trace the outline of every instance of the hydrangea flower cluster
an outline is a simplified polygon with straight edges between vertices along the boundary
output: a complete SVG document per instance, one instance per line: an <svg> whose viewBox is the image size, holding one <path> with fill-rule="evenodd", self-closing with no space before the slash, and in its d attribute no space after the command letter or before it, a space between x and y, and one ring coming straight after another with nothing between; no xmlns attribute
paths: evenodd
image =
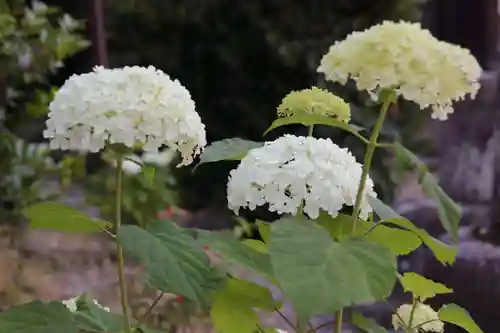
<svg viewBox="0 0 500 333"><path fill-rule="evenodd" d="M349 104L348 104L341 98L326 90L315 87L298 91L293 91L283 98L283 99L277 110L278 117L287 117L303 113L310 114L314 114L324 116L330 116L335 117L339 120L348 123L351 117Z"/></svg>
<svg viewBox="0 0 500 333"><path fill-rule="evenodd" d="M93 72L80 75L73 75L68 79L57 93L49 108L49 118L44 136L51 139L51 149L76 150L96 152L102 149L108 144L122 144L130 148L139 147L148 152L156 152L163 145L180 152L182 159L181 165L188 165L193 161L193 157L201 152L206 143L205 127L195 109L195 104L190 95L189 91L176 80L172 80L167 74L151 66L146 68L134 66L115 69L106 69L102 67L96 67Z"/></svg>
<svg viewBox="0 0 500 333"><path fill-rule="evenodd" d="M437 312L435 311L428 305L419 303L413 311L413 315L411 329L416 333L421 331L430 332L437 332L439 333L444 331L444 323L440 320ZM392 319L393 326L396 331L402 327L408 327L412 313L413 305L409 304L404 304L397 309L397 315L395 314Z"/></svg>
<svg viewBox="0 0 500 333"><path fill-rule="evenodd" d="M355 81L359 90L366 90L374 97L380 88L393 89L401 96L416 103L422 108L432 107L432 118L446 121L448 114L453 113L452 102L459 100L463 100L468 93L474 99L480 87L478 81L482 71L477 61L469 51L458 46L437 40L428 30L422 29L419 23L395 22L386 21L361 32L354 32L344 40L336 42L322 59L318 71L325 74L327 80L344 84L351 78Z"/></svg>
<svg viewBox="0 0 500 333"><path fill-rule="evenodd" d="M231 171L227 187L228 207L237 213L241 207L247 207L253 210L258 206L269 204L269 210L281 213L297 214L299 207L303 206L303 212L313 219L319 216L320 209L335 217L344 204L354 206L356 195L362 172L362 167L346 148L341 148L328 139L318 139L311 137L299 137L291 135L286 135L271 142L266 142L263 147L250 150L237 168ZM366 218L372 209L367 200L366 195L376 196L372 180L368 178L366 184L359 217Z"/></svg>

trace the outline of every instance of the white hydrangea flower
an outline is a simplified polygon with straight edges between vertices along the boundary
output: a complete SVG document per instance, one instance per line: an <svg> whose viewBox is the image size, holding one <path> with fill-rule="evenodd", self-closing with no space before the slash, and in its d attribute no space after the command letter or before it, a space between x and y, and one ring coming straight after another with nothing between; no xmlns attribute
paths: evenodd
<svg viewBox="0 0 500 333"><path fill-rule="evenodd" d="M180 152L183 161L178 165L187 165L191 163L195 155L199 154L206 144L205 127L195 109L195 104L190 95L189 91L176 80L172 80L167 74L151 66L146 68L135 66L115 69L106 69L102 67L96 67L93 72L70 77L56 94L49 107L49 118L44 136L51 139L51 149L76 150L96 152L102 149L108 144L122 144L130 148L139 146L147 152L156 152L163 145Z"/></svg>
<svg viewBox="0 0 500 333"><path fill-rule="evenodd" d="M482 71L481 67L469 51L458 46L437 40L428 30L422 29L420 23L396 22L385 21L362 32L354 32L344 40L336 42L322 59L318 71L325 74L327 80L344 84L351 78L355 81L359 90L366 90L374 97L380 88L395 89L398 95L416 103L422 108L432 107L432 118L444 120L453 112L452 105L453 101L462 100L469 94L474 99L480 87L478 81Z"/></svg>
<svg viewBox="0 0 500 333"><path fill-rule="evenodd" d="M318 139L311 137L299 137L291 135L286 135L271 142L266 142L263 147L251 150L242 160L239 166L231 171L227 187L228 206L237 213L241 207L247 207L253 210L258 206L268 204L271 211L296 215L299 207L304 203L303 210L310 218L317 218L321 208L334 218L345 203L353 207L362 172L362 167L346 148L341 148L328 139ZM365 188L360 213L361 218L367 218L368 214L372 209L367 200L366 195L376 196L372 180L368 177Z"/></svg>
<svg viewBox="0 0 500 333"><path fill-rule="evenodd" d="M440 320L437 312L432 309L429 305L419 303L415 308L413 315L412 324L410 328L412 333L417 333L421 331L430 332L436 332L440 333L444 331L444 323ZM397 315L393 314L392 321L394 329L397 330L402 327L407 327L409 326L413 305L409 304L404 304L397 309Z"/></svg>

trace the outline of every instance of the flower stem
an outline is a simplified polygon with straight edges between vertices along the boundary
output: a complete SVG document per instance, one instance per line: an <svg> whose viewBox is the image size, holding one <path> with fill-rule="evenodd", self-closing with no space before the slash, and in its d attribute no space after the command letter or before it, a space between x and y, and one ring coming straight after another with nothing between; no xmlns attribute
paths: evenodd
<svg viewBox="0 0 500 333"><path fill-rule="evenodd" d="M314 125L315 124L310 124L312 125L308 126L308 136L312 137L311 136L313 135Z"/></svg>
<svg viewBox="0 0 500 333"><path fill-rule="evenodd" d="M131 333L131 322L129 309L128 304L127 291L125 282L124 271L124 262L123 251L119 241L117 239L116 244L118 267L118 273L120 289L120 293L123 316L124 317L125 333ZM122 192L122 177L123 161L123 157L117 158L116 177L116 195L115 218L115 235L118 235L121 226Z"/></svg>
<svg viewBox="0 0 500 333"><path fill-rule="evenodd" d="M392 102L394 91L384 100L380 113L367 146L367 150L365 154L364 159L361 178L358 188L354 208L352 214L353 220L352 229L353 234L356 232L357 220L366 183L367 178L369 173L374 152L377 145L377 140L389 108Z"/></svg>
<svg viewBox="0 0 500 333"><path fill-rule="evenodd" d="M334 328L333 333L341 333L342 329L343 315L343 309L341 309L337 312L336 317L336 319Z"/></svg>

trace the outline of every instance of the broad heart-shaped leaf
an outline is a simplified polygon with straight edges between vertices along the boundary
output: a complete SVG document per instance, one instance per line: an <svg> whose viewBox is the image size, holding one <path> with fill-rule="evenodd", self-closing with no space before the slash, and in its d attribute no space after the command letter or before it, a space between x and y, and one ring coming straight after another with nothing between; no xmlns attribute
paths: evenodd
<svg viewBox="0 0 500 333"><path fill-rule="evenodd" d="M60 302L43 303L39 301L33 301L10 309L0 313L0 332L4 333L78 333L78 328L74 325L72 313Z"/></svg>
<svg viewBox="0 0 500 333"><path fill-rule="evenodd" d="M201 244L209 246L211 250L215 251L226 260L233 264L245 267L245 268L250 269L269 278L273 278L273 273L269 255L258 251L242 243L231 236L217 234L206 231L200 231L198 235L198 240Z"/></svg>
<svg viewBox="0 0 500 333"><path fill-rule="evenodd" d="M264 143L241 139L242 138L232 138L228 139L225 139L211 143L210 145L206 147L201 155L200 160L196 167L200 165L205 163L221 161L226 160L240 160L247 154L249 150L261 147L265 144Z"/></svg>
<svg viewBox="0 0 500 333"><path fill-rule="evenodd" d="M357 312L354 312L352 316L352 323L363 331L367 333L387 333L387 330L383 327L378 324L377 323L374 319L364 317L361 313Z"/></svg>
<svg viewBox="0 0 500 333"><path fill-rule="evenodd" d="M103 228L109 227L111 223L98 219L94 219L74 208L64 205L52 202L42 202L30 206L22 210L23 215L30 221L30 228L35 229L47 229L70 233L94 233L101 232Z"/></svg>
<svg viewBox="0 0 500 333"><path fill-rule="evenodd" d="M358 220L358 226L356 229L356 236L360 236L368 232L367 239L382 246L386 247L397 255L405 255L410 253L419 247L422 243L420 238L410 231L398 228L394 228L380 224L376 226L371 222ZM353 219L351 215L341 214L334 218L322 213L316 221L319 224L329 231L331 236L338 241L343 241L351 236Z"/></svg>
<svg viewBox="0 0 500 333"><path fill-rule="evenodd" d="M294 124L302 124L307 126L314 125L325 125L339 128L352 134L360 139L365 142L368 141L359 133L363 128L340 121L338 119L331 117L313 114L306 114L304 113L276 119L271 125L265 132L264 135L265 135L270 131L276 128L287 125Z"/></svg>
<svg viewBox="0 0 500 333"><path fill-rule="evenodd" d="M269 247L275 276L285 296L293 305L299 317L303 320L308 320L312 315L331 313L348 306L377 300L387 297L393 289L396 279L396 257L388 249L362 239L353 239L339 243L334 241L325 229L311 221L304 218L285 218L273 223L271 230L271 237Z"/></svg>
<svg viewBox="0 0 500 333"><path fill-rule="evenodd" d="M118 238L125 252L136 259L147 267L149 283L163 291L183 296L201 305L206 306L206 298L205 289L207 285L211 283L212 275L211 264L208 257L197 245L194 239L188 232L170 221L163 220L152 222L147 231L136 226L129 225L123 226L118 234Z"/></svg>
<svg viewBox="0 0 500 333"><path fill-rule="evenodd" d="M439 294L444 294L451 293L454 291L443 284L435 282L420 275L412 272L408 272L399 278L400 283L404 287L405 291L411 292L416 298L420 298L422 302Z"/></svg>
<svg viewBox="0 0 500 333"><path fill-rule="evenodd" d="M458 229L461 216L461 209L444 191L439 185L437 180L428 170L427 166L413 153L399 143L393 145L397 155L401 158L405 159L420 170L420 178L424 193L436 202L440 221L444 228L452 237L456 241L458 238Z"/></svg>
<svg viewBox="0 0 500 333"><path fill-rule="evenodd" d="M442 306L438 313L439 317L442 321L450 323L458 326L470 333L484 333L482 329L478 326L467 311L461 307L455 304L447 304Z"/></svg>
<svg viewBox="0 0 500 333"><path fill-rule="evenodd" d="M458 252L456 248L451 247L429 235L425 230L417 227L409 220L401 216L391 208L378 199L373 197L369 197L369 201L375 212L383 220L378 223L393 224L406 229L412 232L419 237L420 237L423 242L433 253L436 258L443 264L453 264L456 258Z"/></svg>
<svg viewBox="0 0 500 333"><path fill-rule="evenodd" d="M279 308L281 305L273 299L271 292L266 288L257 284L247 281L236 279L229 279L225 288L216 293L210 314L215 328L221 333L252 333L257 329L260 323L258 315L253 308L260 308L272 312L275 308Z"/></svg>

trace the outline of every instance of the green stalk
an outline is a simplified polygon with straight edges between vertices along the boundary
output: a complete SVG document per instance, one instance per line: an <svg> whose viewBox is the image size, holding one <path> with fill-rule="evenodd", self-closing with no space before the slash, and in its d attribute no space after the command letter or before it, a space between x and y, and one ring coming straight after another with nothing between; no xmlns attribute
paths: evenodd
<svg viewBox="0 0 500 333"><path fill-rule="evenodd" d="M340 309L336 314L336 316L334 330L333 332L336 333L341 333L342 329L343 317L343 309Z"/></svg>
<svg viewBox="0 0 500 333"><path fill-rule="evenodd" d="M393 93L391 93L384 101L378 118L369 141L367 146L367 150L365 154L364 159L361 178L358 188L354 207L352 215L353 221L352 233L355 233L357 224L357 219L359 212L366 182L370 169L374 152L377 145L377 140L389 108L392 102Z"/></svg>
<svg viewBox="0 0 500 333"><path fill-rule="evenodd" d="M123 250L121 246L119 241L117 239L116 244L118 266L118 270L121 302L122 310L124 318L125 333L131 333L131 320L129 308L128 303L127 292L124 273L124 263ZM123 161L123 157L120 156L117 160L116 175L116 195L115 218L115 235L118 235L121 225L122 194L122 177Z"/></svg>
<svg viewBox="0 0 500 333"><path fill-rule="evenodd" d="M353 235L356 231L357 219L359 212L366 182L369 173L374 152L377 145L377 140L389 108L392 102L394 92L391 92L384 101L378 118L367 146L367 150L364 157L361 179L358 188L354 207L352 215L353 220L352 233ZM342 309L337 312L336 319L336 324L333 333L341 333L342 327L343 311Z"/></svg>
<svg viewBox="0 0 500 333"><path fill-rule="evenodd" d="M311 136L313 135L314 125L313 123L312 125L308 126L308 136L312 137Z"/></svg>

